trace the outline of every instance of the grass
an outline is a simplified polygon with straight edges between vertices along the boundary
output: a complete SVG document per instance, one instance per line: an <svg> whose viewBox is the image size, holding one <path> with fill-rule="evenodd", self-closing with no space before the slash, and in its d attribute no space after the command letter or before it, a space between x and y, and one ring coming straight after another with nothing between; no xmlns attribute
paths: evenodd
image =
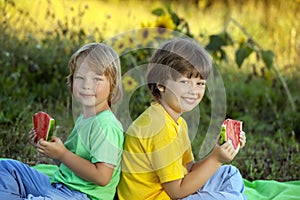
<svg viewBox="0 0 300 200"><path fill-rule="evenodd" d="M226 94L226 117L244 120L244 129L247 134L247 145L239 154L233 162L241 171L244 177L249 180L262 179L273 179L283 181L298 180L300 157L299 151L300 135L300 104L299 83L300 78L299 67L299 37L300 22L293 20L300 16L297 10L300 6L298 1L273 1L269 3L265 1L246 1L242 4L235 1L229 1L226 6L220 1L215 0L210 4L191 4L172 3L172 10L186 20L195 38L207 45L210 35L219 33L225 29L230 32L235 42L235 46L224 48L230 59L226 62L216 60L216 65L224 83ZM34 148L30 145L27 135L32 126L31 115L40 110L46 111L55 118L59 126L58 136L64 140L70 132L74 123L72 112L72 98L65 82L67 74L67 62L71 54L80 46L88 42L105 40L120 33L140 27L141 23L149 22L154 23L156 17L151 14L151 10L162 6L162 2L156 1L152 4L149 0L142 3L135 1L54 1L8 1L18 3L12 4L0 0L0 6L2 18L0 40L3 47L0 51L0 65L4 67L0 75L0 83L3 87L0 99L0 157L11 157L34 165L37 161L48 162L53 161L38 157ZM239 69L234 62L234 49L240 40L248 38L250 35L263 49L270 49L276 54L275 63L279 70L279 74L274 68L267 70L254 54ZM212 117L212 102L211 95L208 90L199 108L200 114L200 126L195 128L197 134L193 140L194 157L199 160L204 154L202 150L207 148L204 152L210 151L211 144L206 143L205 137L214 139L220 127L212 127L210 134L206 134ZM136 117L145 107L149 101L142 88L135 92L131 100L130 108L132 117ZM148 51L136 51L133 56L127 55L121 56L122 66L131 66L133 61L137 65L145 64L150 55ZM234 18L244 30L227 20L231 17Z"/></svg>

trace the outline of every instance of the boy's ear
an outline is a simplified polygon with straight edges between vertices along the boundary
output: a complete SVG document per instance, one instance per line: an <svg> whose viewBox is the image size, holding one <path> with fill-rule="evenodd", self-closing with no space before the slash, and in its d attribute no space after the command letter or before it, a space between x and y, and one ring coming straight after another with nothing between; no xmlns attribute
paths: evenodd
<svg viewBox="0 0 300 200"><path fill-rule="evenodd" d="M165 87L162 85L158 83L156 85L157 89L161 92L164 92L165 91Z"/></svg>

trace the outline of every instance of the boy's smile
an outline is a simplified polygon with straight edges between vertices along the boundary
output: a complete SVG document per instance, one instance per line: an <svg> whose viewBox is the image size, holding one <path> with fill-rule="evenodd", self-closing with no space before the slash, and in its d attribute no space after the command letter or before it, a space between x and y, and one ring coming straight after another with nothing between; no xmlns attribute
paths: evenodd
<svg viewBox="0 0 300 200"><path fill-rule="evenodd" d="M79 95L85 98L91 98L96 96L94 94L80 93L82 92L78 93L81 94Z"/></svg>
<svg viewBox="0 0 300 200"><path fill-rule="evenodd" d="M179 118L182 113L190 111L196 107L200 102L204 94L206 81L199 77L195 78L187 78L181 75L176 81L172 80L168 80L164 89L161 88L161 97L160 102L173 119L176 120Z"/></svg>
<svg viewBox="0 0 300 200"><path fill-rule="evenodd" d="M197 98L186 97L182 97L183 100L187 102L187 103L192 105L196 103L194 102L197 102Z"/></svg>

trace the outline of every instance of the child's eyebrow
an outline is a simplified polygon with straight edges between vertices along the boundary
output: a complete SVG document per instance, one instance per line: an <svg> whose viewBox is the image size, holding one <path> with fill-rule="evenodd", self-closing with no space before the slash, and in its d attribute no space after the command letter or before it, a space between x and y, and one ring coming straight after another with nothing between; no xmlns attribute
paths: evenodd
<svg viewBox="0 0 300 200"><path fill-rule="evenodd" d="M74 74L75 76L78 75L83 75L83 73L79 72L75 72Z"/></svg>
<svg viewBox="0 0 300 200"><path fill-rule="evenodd" d="M95 75L100 76L105 76L104 73L95 73Z"/></svg>

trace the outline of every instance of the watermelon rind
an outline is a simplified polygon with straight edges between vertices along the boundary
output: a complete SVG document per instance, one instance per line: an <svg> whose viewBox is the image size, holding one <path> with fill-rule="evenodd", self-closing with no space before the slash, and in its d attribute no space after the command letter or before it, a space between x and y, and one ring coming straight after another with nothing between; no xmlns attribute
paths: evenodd
<svg viewBox="0 0 300 200"><path fill-rule="evenodd" d="M54 135L55 125L55 120L52 118L51 118L49 123L48 132L46 139L47 141L51 141L52 139L53 133Z"/></svg>
<svg viewBox="0 0 300 200"><path fill-rule="evenodd" d="M221 128L219 142L220 145L224 144L227 140L226 131L226 125L222 125Z"/></svg>

